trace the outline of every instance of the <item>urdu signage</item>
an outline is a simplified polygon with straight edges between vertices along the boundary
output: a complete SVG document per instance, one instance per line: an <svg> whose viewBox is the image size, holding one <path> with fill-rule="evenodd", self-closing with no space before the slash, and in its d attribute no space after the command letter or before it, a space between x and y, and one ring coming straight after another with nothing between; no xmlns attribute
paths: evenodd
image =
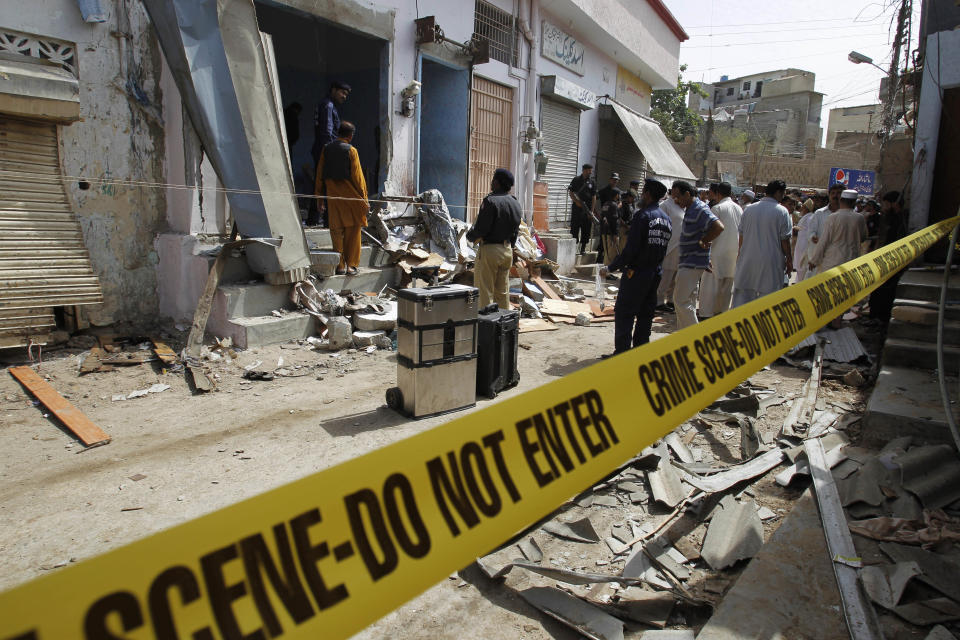
<svg viewBox="0 0 960 640"><path fill-rule="evenodd" d="M584 60L585 50L584 45L562 30L549 22L542 21L541 53L543 57L555 62L580 75L584 75Z"/></svg>

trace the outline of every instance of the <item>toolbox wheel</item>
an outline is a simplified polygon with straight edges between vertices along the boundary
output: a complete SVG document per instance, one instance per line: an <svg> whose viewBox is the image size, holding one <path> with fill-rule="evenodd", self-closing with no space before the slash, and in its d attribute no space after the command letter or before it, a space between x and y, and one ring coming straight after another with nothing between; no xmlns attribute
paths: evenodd
<svg viewBox="0 0 960 640"><path fill-rule="evenodd" d="M400 410L403 406L403 396L399 387L392 387L387 389L386 394L386 402L389 408L396 410Z"/></svg>

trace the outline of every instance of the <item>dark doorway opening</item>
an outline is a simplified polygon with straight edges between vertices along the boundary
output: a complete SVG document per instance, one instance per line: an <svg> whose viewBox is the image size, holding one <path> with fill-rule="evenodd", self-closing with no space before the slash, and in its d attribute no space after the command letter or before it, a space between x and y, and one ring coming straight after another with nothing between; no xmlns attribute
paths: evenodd
<svg viewBox="0 0 960 640"><path fill-rule="evenodd" d="M470 79L469 69L451 66L423 57L421 71L421 88L419 118L419 155L418 192L434 188L441 192L453 217L465 220L467 199Z"/></svg>
<svg viewBox="0 0 960 640"><path fill-rule="evenodd" d="M328 94L331 81L341 81L351 85L352 90L347 100L339 109L341 119L353 122L358 127L352 144L357 148L370 194L381 191L388 161L382 142L389 123L387 100L388 72L387 58L388 54L387 41L362 34L300 11L272 3L257 1L256 8L260 30L272 36L282 105L285 110L295 101L303 107L296 121L299 137L291 146L291 162L296 190L300 194L312 194L315 168L311 152L314 139L314 114L317 106Z"/></svg>

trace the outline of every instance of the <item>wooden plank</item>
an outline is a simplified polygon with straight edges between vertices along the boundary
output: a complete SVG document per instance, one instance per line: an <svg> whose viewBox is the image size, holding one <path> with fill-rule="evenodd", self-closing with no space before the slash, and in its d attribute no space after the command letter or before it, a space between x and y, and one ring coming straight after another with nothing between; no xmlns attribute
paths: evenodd
<svg viewBox="0 0 960 640"><path fill-rule="evenodd" d="M541 311L552 316L557 315L574 317L580 313L585 313L592 316L592 311L589 304L585 303L570 301L545 299L541 303Z"/></svg>
<svg viewBox="0 0 960 640"><path fill-rule="evenodd" d="M613 316L615 312L614 306L616 304L612 302L605 303L604 308L601 310L599 301L593 299L588 299L587 303L590 307L591 311L595 317Z"/></svg>
<svg viewBox="0 0 960 640"><path fill-rule="evenodd" d="M177 360L177 355L168 345L156 338L151 338L154 347L154 351L157 357L165 364L169 365L174 364Z"/></svg>
<svg viewBox="0 0 960 640"><path fill-rule="evenodd" d="M560 329L557 325L546 320L537 318L521 318L519 322L519 333L524 333L542 331L554 331Z"/></svg>
<svg viewBox="0 0 960 640"><path fill-rule="evenodd" d="M530 277L530 281L540 289L548 299L557 300L562 300L561 296L557 294L553 287L544 281L540 276Z"/></svg>
<svg viewBox="0 0 960 640"><path fill-rule="evenodd" d="M64 398L51 386L37 375L34 370L26 366L19 366L10 368L9 372L73 433L88 447L108 444L112 438L104 432L78 409Z"/></svg>

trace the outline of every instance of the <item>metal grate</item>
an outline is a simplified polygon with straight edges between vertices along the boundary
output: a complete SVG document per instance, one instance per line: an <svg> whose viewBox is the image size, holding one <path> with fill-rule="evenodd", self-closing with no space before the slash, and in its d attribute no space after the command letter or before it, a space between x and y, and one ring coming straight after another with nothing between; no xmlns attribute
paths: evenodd
<svg viewBox="0 0 960 640"><path fill-rule="evenodd" d="M473 81L471 107L470 169L469 184L468 221L474 220L483 198L489 191L489 185L495 169L499 167L509 168L511 164L511 136L513 117L513 88L474 75Z"/></svg>
<svg viewBox="0 0 960 640"><path fill-rule="evenodd" d="M476 0L475 9L475 20L474 33L487 39L489 43L489 52L490 58L515 67L519 67L519 27L516 23L514 16L482 0Z"/></svg>

